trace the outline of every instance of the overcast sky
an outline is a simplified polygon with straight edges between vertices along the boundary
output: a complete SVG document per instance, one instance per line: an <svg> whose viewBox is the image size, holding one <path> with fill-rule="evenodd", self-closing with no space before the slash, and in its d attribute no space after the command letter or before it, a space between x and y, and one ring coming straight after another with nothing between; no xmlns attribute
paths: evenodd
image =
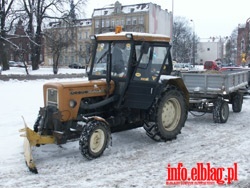
<svg viewBox="0 0 250 188"><path fill-rule="evenodd" d="M189 26L194 27L196 35L197 35L201 38L217 37L221 37L230 36L233 30L238 27L238 24L245 24L246 20L250 17L250 0L240 0L234 1L228 0L150 0L118 0L123 5L128 5L142 3L146 3L151 2L160 5L162 9L167 9L172 12L172 1L173 1L174 7L173 11L175 16L181 16L186 18L189 20L194 20L194 26L191 21ZM102 8L117 1L113 0L88 0L87 10L86 8L87 17L91 17L94 8Z"/></svg>

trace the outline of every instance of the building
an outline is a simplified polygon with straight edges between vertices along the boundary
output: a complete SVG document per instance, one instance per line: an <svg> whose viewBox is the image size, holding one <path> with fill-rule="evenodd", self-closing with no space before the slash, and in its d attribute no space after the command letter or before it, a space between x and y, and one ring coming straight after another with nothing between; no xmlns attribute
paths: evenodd
<svg viewBox="0 0 250 188"><path fill-rule="evenodd" d="M47 32L56 33L55 36L56 37L59 35L63 35L65 36L61 38L61 41L58 37L60 44L60 49L59 66L67 66L70 64L74 63L78 63L84 66L88 63L91 44L89 36L91 34L91 30L92 20L90 19L78 19L73 21L70 25L65 22L59 21L49 23L49 28L46 29ZM51 47L48 40L50 40L49 37L46 37L45 44L45 65L53 65L53 55L51 52L52 48L56 48L55 47ZM66 34L69 33L69 29L74 38L70 39L69 35Z"/></svg>
<svg viewBox="0 0 250 188"><path fill-rule="evenodd" d="M146 3L122 6L117 0L114 5L93 10L92 19L84 19L74 20L74 23L70 27L74 28L74 32L75 40L69 45L61 49L61 53L59 60L59 66L67 66L73 63L79 63L83 65L87 65L89 58L89 54L91 47L91 42L89 38L89 34L97 34L107 32L114 31L116 26L122 26L123 31L140 32L163 34L170 36L172 29L172 13L167 10L162 10L160 6L152 3ZM61 32L67 30L67 25L65 22L58 21L54 22L51 22L46 30L55 31ZM48 48L48 38L47 40L47 44L45 40L45 60L44 58L45 65L53 65L53 55Z"/></svg>
<svg viewBox="0 0 250 188"><path fill-rule="evenodd" d="M139 32L143 32L157 34L164 34L170 36L172 29L172 13L165 10L161 9L161 6L151 3L145 3L130 5L123 5L117 0L114 5L108 5L102 8L94 9L92 16L92 30L93 34L96 34L113 31L117 25L122 26L123 31Z"/></svg>
<svg viewBox="0 0 250 188"><path fill-rule="evenodd" d="M237 46L237 65L242 65L244 66L250 64L250 23L250 19L249 17L246 21L246 22L245 26L241 27L239 25L238 29Z"/></svg>
<svg viewBox="0 0 250 188"><path fill-rule="evenodd" d="M9 55L8 59L12 61L21 62L25 62L29 64L31 64L31 55L30 44L30 40L25 32L25 28L26 29L23 25L23 21L20 19L17 23L15 27L14 33L10 35L10 33L7 37L7 38L9 45L9 51L8 55ZM44 52L42 47L40 57L40 62L43 62L44 58Z"/></svg>
<svg viewBox="0 0 250 188"><path fill-rule="evenodd" d="M201 40L197 45L197 53L196 64L204 64L205 61L214 61L218 59L223 59L224 53L224 41L222 38L218 38L213 37L206 39L201 39Z"/></svg>

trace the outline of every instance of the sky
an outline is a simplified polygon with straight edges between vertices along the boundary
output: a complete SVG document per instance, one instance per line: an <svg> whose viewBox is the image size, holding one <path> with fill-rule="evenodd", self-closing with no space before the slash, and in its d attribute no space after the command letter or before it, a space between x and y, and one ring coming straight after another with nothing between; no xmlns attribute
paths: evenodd
<svg viewBox="0 0 250 188"><path fill-rule="evenodd" d="M239 24L245 24L247 19L250 17L250 0L239 0L235 1L223 0L150 0L118 0L123 5L128 5L142 3L146 3L151 2L160 5L162 9L168 9L170 12L173 9L174 16L179 16L184 17L188 20L193 20L193 22L190 22L190 26L195 30L196 35L202 39L213 37L223 37L230 36L233 30L237 28ZM92 17L93 9L107 7L107 6L116 2L115 0L106 0L104 1L98 0L88 0L88 4L86 8L86 17ZM171 5L173 1L173 6Z"/></svg>

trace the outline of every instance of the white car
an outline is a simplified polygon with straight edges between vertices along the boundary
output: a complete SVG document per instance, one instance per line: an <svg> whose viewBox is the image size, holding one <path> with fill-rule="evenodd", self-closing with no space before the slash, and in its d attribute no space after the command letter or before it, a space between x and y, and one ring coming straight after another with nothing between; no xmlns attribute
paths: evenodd
<svg viewBox="0 0 250 188"><path fill-rule="evenodd" d="M190 69L186 64L182 63L175 63L173 66L173 70L176 71L188 71Z"/></svg>

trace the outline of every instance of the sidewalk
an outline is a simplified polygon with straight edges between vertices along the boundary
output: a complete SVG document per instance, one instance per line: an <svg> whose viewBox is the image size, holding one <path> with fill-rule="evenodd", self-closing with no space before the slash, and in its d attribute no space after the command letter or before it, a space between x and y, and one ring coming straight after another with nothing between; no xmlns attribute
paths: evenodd
<svg viewBox="0 0 250 188"><path fill-rule="evenodd" d="M86 74L86 70L84 69L77 69L63 68L59 68L58 74L53 74L53 72L52 68L45 67L39 68L40 69L34 71L30 69L27 71L29 71L29 75L27 75L24 68L12 67L10 67L10 70L4 71L3 70L1 75L0 73L0 80L7 81L11 79L24 80L46 79L61 78L80 78L85 76Z"/></svg>

